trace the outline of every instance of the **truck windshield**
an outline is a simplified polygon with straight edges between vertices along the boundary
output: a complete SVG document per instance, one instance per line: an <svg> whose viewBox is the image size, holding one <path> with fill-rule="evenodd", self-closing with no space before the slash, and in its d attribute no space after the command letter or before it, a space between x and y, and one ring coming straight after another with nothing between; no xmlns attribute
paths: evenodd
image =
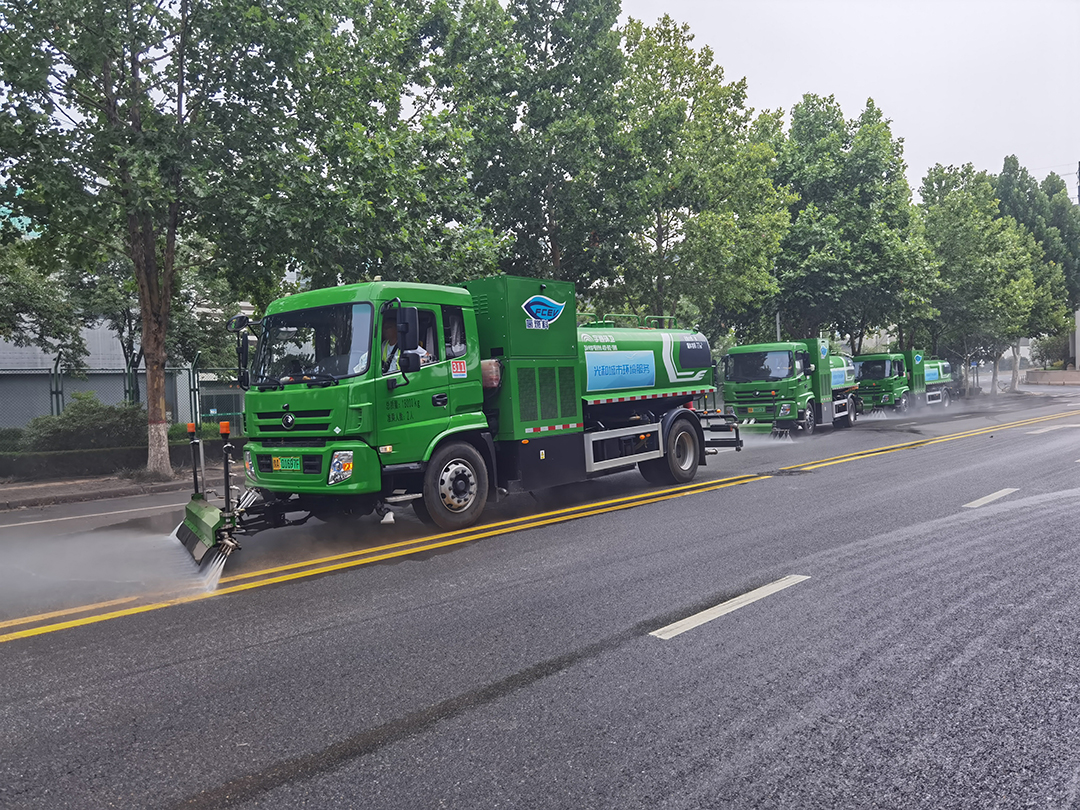
<svg viewBox="0 0 1080 810"><path fill-rule="evenodd" d="M792 376L792 353L788 351L769 351L763 352L733 353L726 356L724 364L724 380L732 382L772 381L784 379Z"/></svg>
<svg viewBox="0 0 1080 810"><path fill-rule="evenodd" d="M873 360L856 361L854 364L856 377L856 381L869 380L882 380L886 379L890 376L891 368L890 370L891 362L886 359L877 359Z"/></svg>
<svg viewBox="0 0 1080 810"><path fill-rule="evenodd" d="M365 373L369 367L373 312L372 304L367 303L328 306L271 315L263 319L263 331L260 339L253 369L253 384L257 386L333 380Z"/></svg>

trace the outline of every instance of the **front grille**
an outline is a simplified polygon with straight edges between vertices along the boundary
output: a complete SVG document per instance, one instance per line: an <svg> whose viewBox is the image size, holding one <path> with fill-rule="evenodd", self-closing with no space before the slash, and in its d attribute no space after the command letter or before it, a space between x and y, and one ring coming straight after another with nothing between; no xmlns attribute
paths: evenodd
<svg viewBox="0 0 1080 810"><path fill-rule="evenodd" d="M738 391L734 392L735 399L738 401L750 401L759 400L765 398L772 398L772 389L764 391Z"/></svg>
<svg viewBox="0 0 1080 810"><path fill-rule="evenodd" d="M298 411L287 411L297 418L328 418L331 414L331 410L302 410ZM259 412L255 414L258 419L271 420L280 420L286 412L285 410L277 412Z"/></svg>
<svg viewBox="0 0 1080 810"><path fill-rule="evenodd" d="M291 428L287 428L280 424L260 425L256 428L260 433L275 432L284 432L325 431L329 430L329 423L310 423L306 424L296 423Z"/></svg>
<svg viewBox="0 0 1080 810"><path fill-rule="evenodd" d="M325 447L327 440L313 437L269 437L258 440L265 448L311 447Z"/></svg>

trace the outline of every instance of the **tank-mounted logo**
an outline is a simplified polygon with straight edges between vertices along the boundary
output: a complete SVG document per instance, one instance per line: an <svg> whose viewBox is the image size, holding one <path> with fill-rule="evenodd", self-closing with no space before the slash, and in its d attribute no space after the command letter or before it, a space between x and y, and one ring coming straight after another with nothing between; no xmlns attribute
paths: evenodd
<svg viewBox="0 0 1080 810"><path fill-rule="evenodd" d="M561 315L565 307L565 302L561 303L542 295L534 295L522 304L522 308L527 314L526 329L548 329Z"/></svg>

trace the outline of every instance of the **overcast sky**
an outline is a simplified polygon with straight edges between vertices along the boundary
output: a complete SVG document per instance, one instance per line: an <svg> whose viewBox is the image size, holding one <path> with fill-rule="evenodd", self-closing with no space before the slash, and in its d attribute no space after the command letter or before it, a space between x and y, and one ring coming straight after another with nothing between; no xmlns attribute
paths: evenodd
<svg viewBox="0 0 1080 810"><path fill-rule="evenodd" d="M1007 155L1013 154L1039 180L1053 170L1064 179L1075 203L1080 152L1080 0L664 0L622 0L623 14L652 24L664 13L690 25L695 47L710 46L728 81L747 77L749 104L758 110L783 108L788 113L804 93L835 96L847 119L856 118L870 97L892 122L893 136L903 138L909 179L914 193L929 166L966 163L998 174Z"/></svg>

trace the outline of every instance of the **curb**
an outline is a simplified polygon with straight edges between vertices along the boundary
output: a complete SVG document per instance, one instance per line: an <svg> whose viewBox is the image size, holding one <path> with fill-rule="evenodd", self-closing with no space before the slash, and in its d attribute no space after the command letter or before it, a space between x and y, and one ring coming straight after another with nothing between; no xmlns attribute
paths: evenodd
<svg viewBox="0 0 1080 810"><path fill-rule="evenodd" d="M0 501L0 511L8 511L43 506L101 500L143 495L182 491L191 492L191 481L178 481L173 483L139 484L135 483L94 490L71 490L21 497L6 498ZM209 481L209 487L221 486L221 481Z"/></svg>

